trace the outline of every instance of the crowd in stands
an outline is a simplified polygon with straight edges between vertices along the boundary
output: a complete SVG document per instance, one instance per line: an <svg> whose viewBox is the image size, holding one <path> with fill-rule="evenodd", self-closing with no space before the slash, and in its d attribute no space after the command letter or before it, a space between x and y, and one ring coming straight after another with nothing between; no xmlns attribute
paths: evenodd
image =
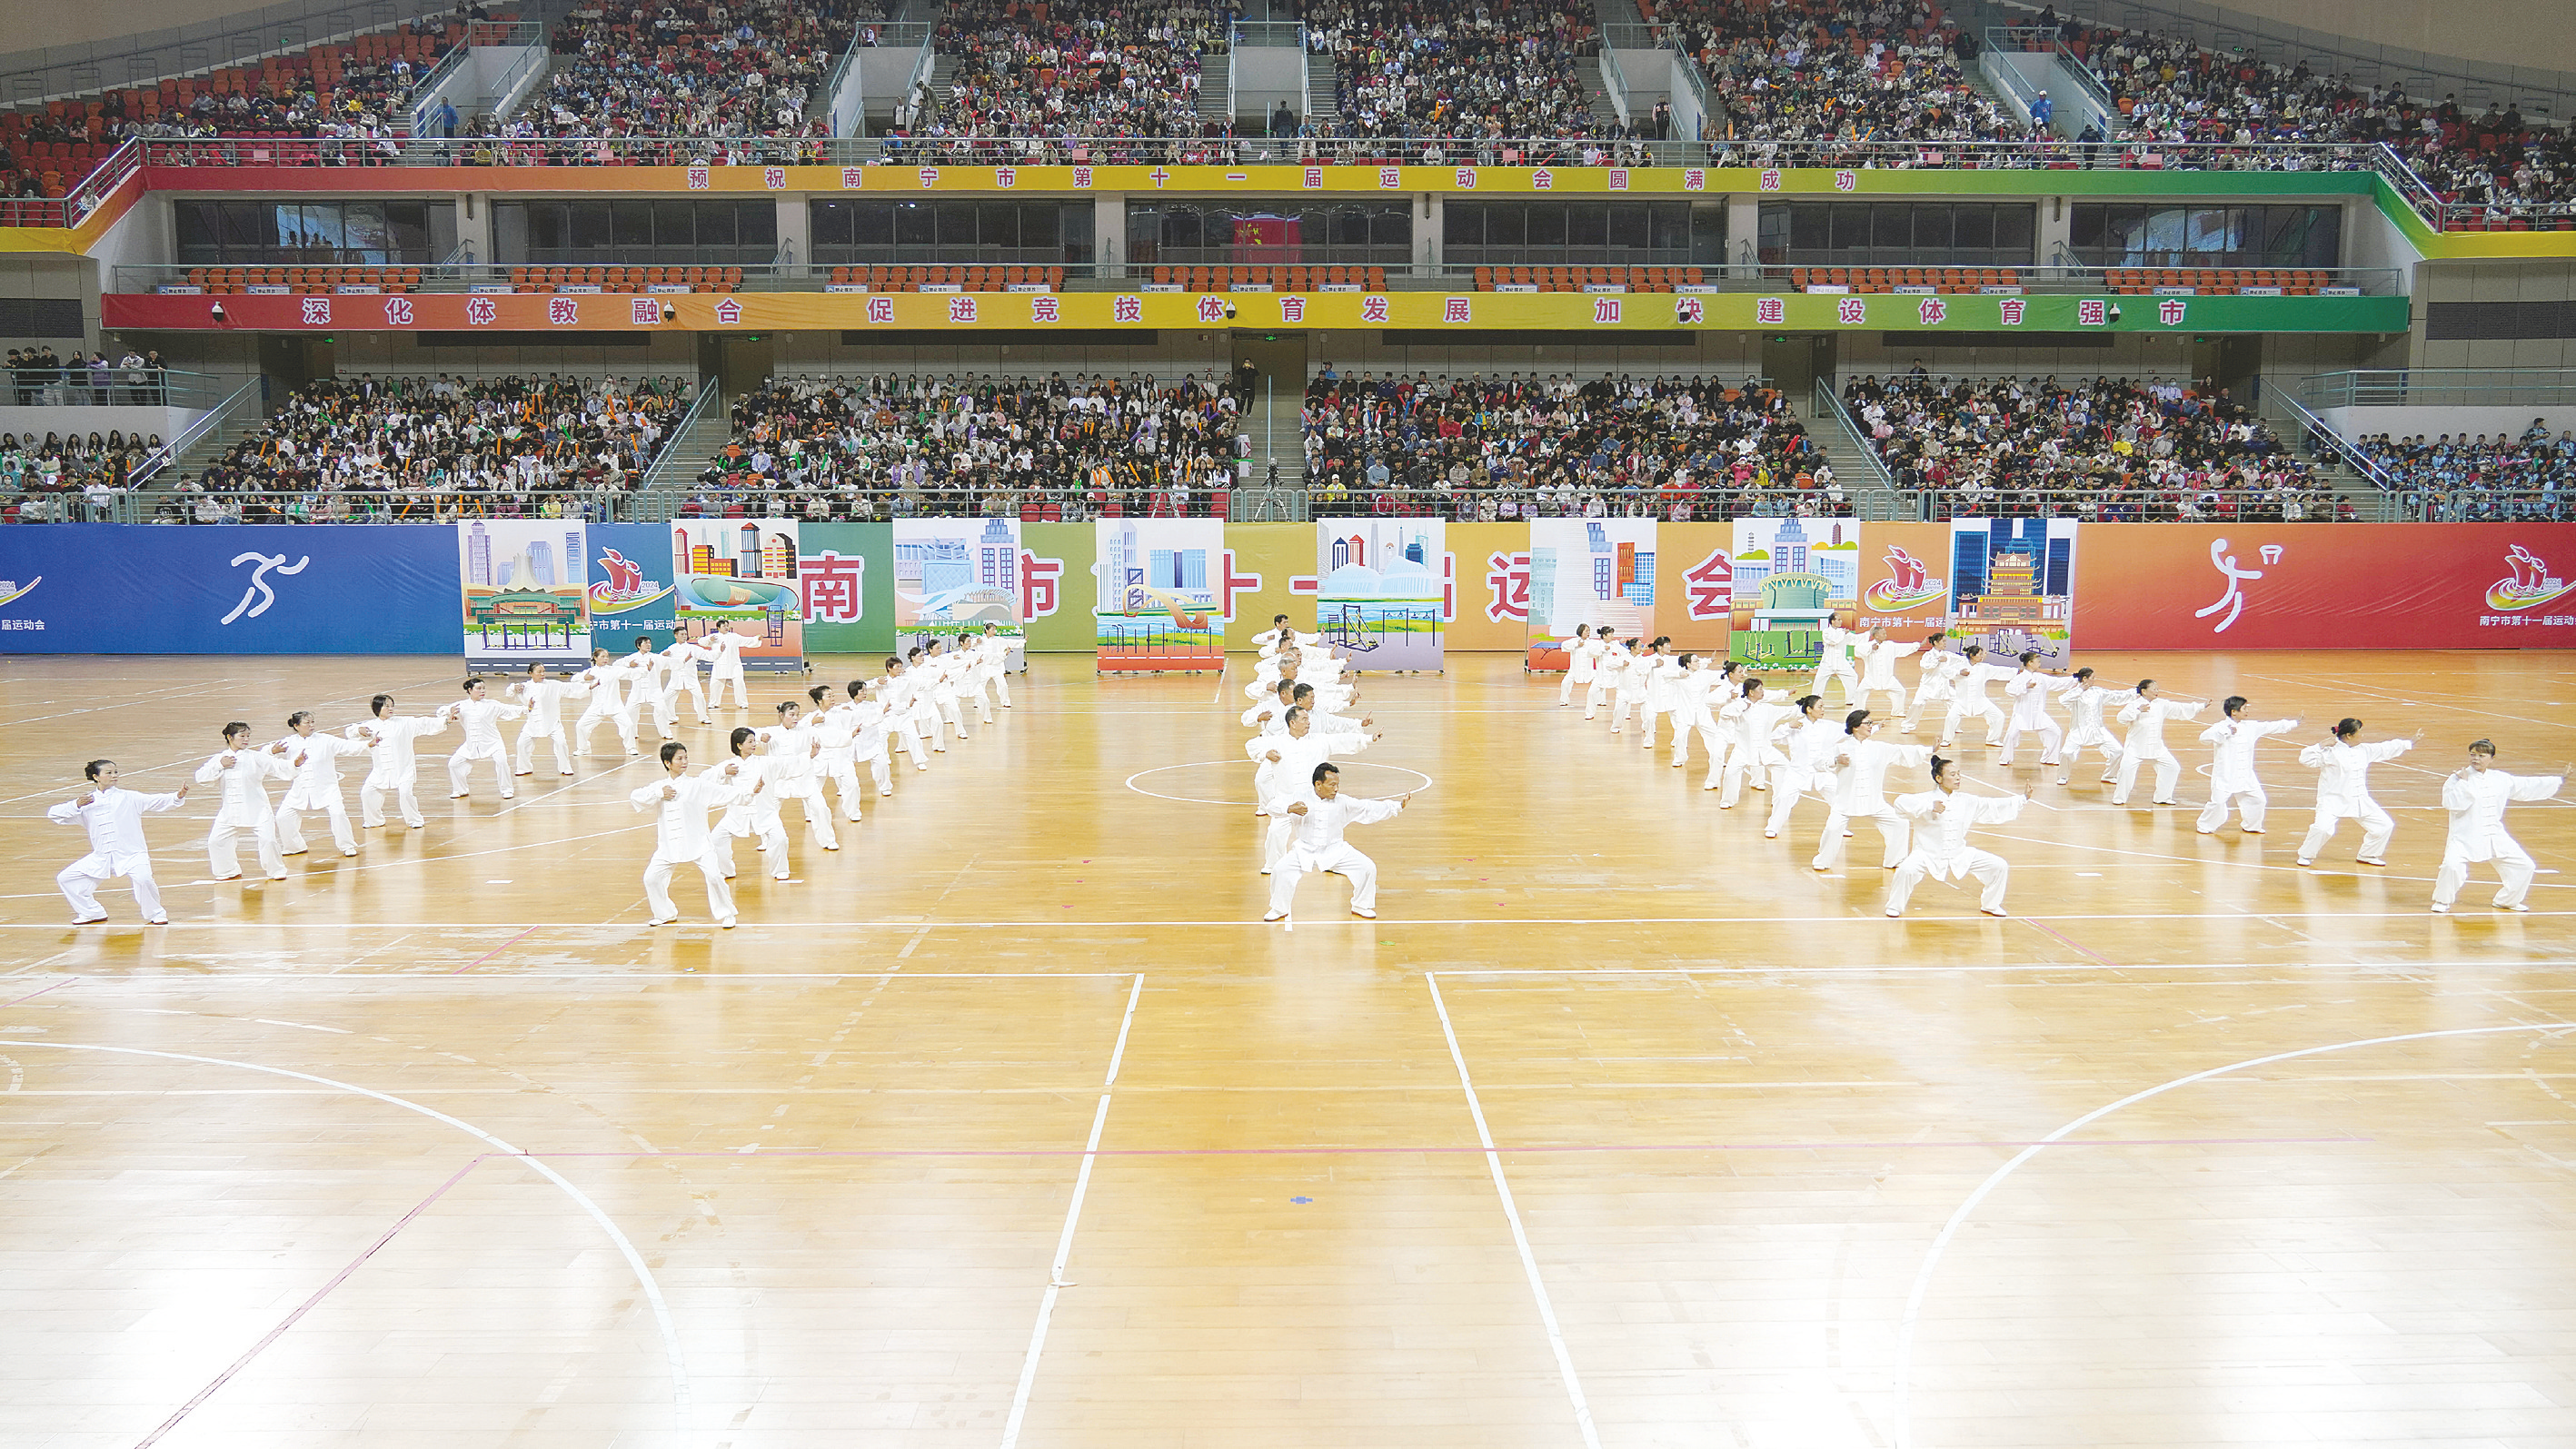
<svg viewBox="0 0 2576 1449"><path fill-rule="evenodd" d="M768 494L768 506L805 517L861 520L930 512L1012 514L1045 500L1080 518L1113 502L1133 511L1205 512L1206 497L1235 480L1242 381L1204 373L1170 378L1056 374L1040 378L897 376L778 379L736 401L730 411L731 439L698 478L693 504L702 512L723 511L731 498Z"/></svg>
<svg viewBox="0 0 2576 1449"><path fill-rule="evenodd" d="M636 488L690 397L689 384L672 378L439 376L376 378L370 375L309 383L273 414L259 431L155 501L162 522L322 522L385 516L428 517L461 508L537 516L582 516L587 494L608 495Z"/></svg>
<svg viewBox="0 0 2576 1449"><path fill-rule="evenodd" d="M2544 419L2534 418L2518 437L2505 434L2394 438L2385 433L2356 439L2352 446L2385 473L2396 485L2408 518L2435 521L2519 521L2576 519L2576 433L2563 428L2553 437Z"/></svg>
<svg viewBox="0 0 2576 1449"><path fill-rule="evenodd" d="M32 431L24 436L0 432L0 521L26 523L113 520L116 500L130 491L132 475L163 446L160 435L128 434L121 431L59 434L49 430L40 441Z"/></svg>
<svg viewBox="0 0 2576 1449"><path fill-rule="evenodd" d="M1704 121L1703 140L1755 146L1755 160L1784 159L1801 165L1872 164L1858 143L1901 142L1935 155L1942 142L2027 139L2029 128L1968 81L1979 45L1926 0L1790 0L1760 7L1735 0L1666 0L1656 13L1678 29L1711 89L1712 112ZM1797 154L1773 155L1788 144Z"/></svg>
<svg viewBox="0 0 2576 1449"><path fill-rule="evenodd" d="M861 21L882 18L866 0L622 0L579 11L554 26L550 83L503 131L506 136L611 137L827 136L829 119L806 114L819 86L850 46Z"/></svg>
<svg viewBox="0 0 2576 1449"><path fill-rule="evenodd" d="M2221 389L2205 392L2171 380L2012 378L1973 380L1929 376L1919 369L1903 376L1852 378L1843 389L1845 404L1901 491L1927 494L1935 517L2050 516L2099 521L2326 521L2352 518L2352 510L2262 422Z"/></svg>
<svg viewBox="0 0 2576 1449"><path fill-rule="evenodd" d="M1327 364L1307 386L1303 423L1307 486L1318 510L1343 505L1385 512L1401 500L1462 519L1612 515L1674 518L1844 512L1844 489L1781 395L1752 378L1735 385L1713 376L1601 377L1585 380L1570 375L1340 376Z"/></svg>
<svg viewBox="0 0 2576 1449"><path fill-rule="evenodd" d="M1105 3L1101 0L1059 0L1039 6L1012 0L956 0L942 12L935 47L955 64L946 94L918 93L898 118L907 134L895 150L915 160L931 153L973 153L988 163L1051 164L1118 159L1066 147L1047 138L1199 138L1212 128L1200 116L1201 56L1226 46L1213 10L1204 5Z"/></svg>
<svg viewBox="0 0 2576 1449"><path fill-rule="evenodd" d="M1576 67L1578 56L1598 51L1588 19L1576 9L1510 0L1482 0L1472 5L1428 6L1391 0L1313 0L1306 8L1309 47L1333 55L1337 75L1339 119L1333 135L1356 138L1397 137L1458 138L1462 163L1510 138L1571 142L1599 136L1607 130Z"/></svg>

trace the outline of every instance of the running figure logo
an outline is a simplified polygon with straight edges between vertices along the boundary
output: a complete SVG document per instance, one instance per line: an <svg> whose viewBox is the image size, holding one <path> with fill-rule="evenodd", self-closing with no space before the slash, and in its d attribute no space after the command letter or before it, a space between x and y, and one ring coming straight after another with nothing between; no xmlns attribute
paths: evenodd
<svg viewBox="0 0 2576 1449"><path fill-rule="evenodd" d="M265 613L275 601L275 593L265 578L273 570L282 576L291 576L302 572L310 562L309 556L299 557L291 567L285 566L285 556L246 552L231 559L231 566L236 568L245 563L257 563L242 598L220 622L225 626L242 617L256 618Z"/></svg>
<svg viewBox="0 0 2576 1449"><path fill-rule="evenodd" d="M2246 600L2240 586L2242 581L2264 578L2263 570L2239 569L2236 556L2227 552L2228 539L2219 537L2212 540L2210 551L2212 563L2225 579L2226 587L2221 597L2210 605L2195 611L2195 617L2206 618L2223 610L2226 616L2213 626L2213 633L2223 632L2236 622L2243 610ZM2277 562L2281 552L2277 546L2268 546L2262 552L2266 564Z"/></svg>

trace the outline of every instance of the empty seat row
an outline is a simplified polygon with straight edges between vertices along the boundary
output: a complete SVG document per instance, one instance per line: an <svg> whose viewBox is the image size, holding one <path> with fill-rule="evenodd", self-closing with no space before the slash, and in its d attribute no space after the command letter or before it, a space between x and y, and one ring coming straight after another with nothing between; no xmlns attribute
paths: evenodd
<svg viewBox="0 0 2576 1449"><path fill-rule="evenodd" d="M2163 289L2189 288L2203 295L2234 295L2245 287L2278 288L2286 295L2314 295L2320 287L2333 285L2332 273L2322 269L2241 269L2110 268L2103 273L2107 289L2126 294L2148 294Z"/></svg>
<svg viewBox="0 0 2576 1449"><path fill-rule="evenodd" d="M1945 294L1976 293L1989 286L2021 286L2021 279L2016 268L1934 267L1791 267L1790 283L1801 290L1820 287L1842 288L1856 293L1887 293L1898 287L1926 288Z"/></svg>
<svg viewBox="0 0 2576 1449"><path fill-rule="evenodd" d="M614 293L640 293L655 287L685 286L692 292L733 292L742 284L742 267L617 266L613 267L551 266L514 266L509 270L513 293L551 293L574 287Z"/></svg>
<svg viewBox="0 0 2576 1449"><path fill-rule="evenodd" d="M1155 286L1176 287L1195 292L1224 291L1236 286L1267 287L1294 293L1330 287L1360 287L1372 292L1385 290L1385 269L1381 266L1263 266L1173 266L1157 265L1152 272Z"/></svg>
<svg viewBox="0 0 2576 1449"><path fill-rule="evenodd" d="M966 291L1001 291L1014 287L1043 286L1050 290L1062 290L1065 272L1063 266L1015 265L939 265L923 266L851 265L832 268L832 284L843 286L866 286L872 291L914 291L926 286L954 286Z"/></svg>
<svg viewBox="0 0 2576 1449"><path fill-rule="evenodd" d="M1475 284L1478 291L1491 291L1503 286L1534 287L1541 292L1578 292L1590 287L1623 286L1631 291L1668 292L1681 285L1701 286L1704 271L1697 267L1631 266L1564 266L1508 267L1476 267Z"/></svg>
<svg viewBox="0 0 2576 1449"><path fill-rule="evenodd" d="M194 267L187 272L187 283L215 294L239 294L254 286L283 286L297 293L327 293L342 285L375 286L388 293L405 293L417 290L422 276L418 267L384 266L277 266L273 267Z"/></svg>

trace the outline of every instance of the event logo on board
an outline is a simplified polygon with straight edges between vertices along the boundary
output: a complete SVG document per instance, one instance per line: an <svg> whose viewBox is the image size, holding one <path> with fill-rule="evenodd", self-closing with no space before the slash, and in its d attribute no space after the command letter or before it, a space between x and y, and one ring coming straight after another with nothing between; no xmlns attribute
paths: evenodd
<svg viewBox="0 0 2576 1449"><path fill-rule="evenodd" d="M1862 606L1873 613L1895 613L1910 610L1942 598L1949 592L1948 580L1930 577L1928 566L1897 545L1888 544L1883 557L1890 577L1873 580L1864 588Z"/></svg>
<svg viewBox="0 0 2576 1449"><path fill-rule="evenodd" d="M627 558L615 547L601 547L596 563L607 578L591 584L588 590L590 612L595 616L625 613L654 603L672 593L672 586L647 579L642 565Z"/></svg>
<svg viewBox="0 0 2576 1449"><path fill-rule="evenodd" d="M22 586L10 580L0 580L0 605L6 605L31 592L42 582L42 576L37 576Z"/></svg>
<svg viewBox="0 0 2576 1449"><path fill-rule="evenodd" d="M2549 574L2546 560L2531 553L2523 545L2515 544L2509 547L2506 561L2512 575L2491 584L2486 594L2489 606L2498 610L2521 611L2546 606L2576 592L2576 584Z"/></svg>
<svg viewBox="0 0 2576 1449"><path fill-rule="evenodd" d="M272 555L251 551L240 554L230 561L234 568L250 562L256 564L240 601L219 621L226 626L241 618L256 618L266 613L276 600L275 591L266 578L272 571L282 576L291 576L302 572L312 562L309 555L299 557L292 566L286 566L284 552Z"/></svg>

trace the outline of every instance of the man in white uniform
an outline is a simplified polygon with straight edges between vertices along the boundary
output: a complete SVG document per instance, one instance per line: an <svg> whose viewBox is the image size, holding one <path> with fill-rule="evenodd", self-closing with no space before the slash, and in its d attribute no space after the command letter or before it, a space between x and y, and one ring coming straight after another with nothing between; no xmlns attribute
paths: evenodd
<svg viewBox="0 0 2576 1449"><path fill-rule="evenodd" d="M146 924L167 924L168 919L154 877L142 816L174 809L187 797L187 783L173 793L146 795L118 787L119 767L110 759L88 761L84 773L92 787L78 799L49 807L48 819L57 824L85 826L91 850L57 874L56 881L73 908L75 926L108 919L95 897L98 886L120 875L129 879L136 904Z"/></svg>
<svg viewBox="0 0 2576 1449"><path fill-rule="evenodd" d="M593 650L591 667L573 679L587 704L573 729L573 747L577 754L588 755L588 741L599 724L613 724L629 757L639 754L634 718L625 697L625 685L632 672L620 664L604 646Z"/></svg>
<svg viewBox="0 0 2576 1449"><path fill-rule="evenodd" d="M867 765L880 798L893 794L892 754L897 745L892 736L888 713L880 699L872 695L868 680L851 680L847 683L845 701L833 711L842 717L851 729L851 756L853 767Z"/></svg>
<svg viewBox="0 0 2576 1449"><path fill-rule="evenodd" d="M743 651L755 641L729 623L712 630L697 642L711 656L710 694L716 704L721 705L726 684L733 686L736 708L748 708L750 704L743 661Z"/></svg>
<svg viewBox="0 0 2576 1449"><path fill-rule="evenodd" d="M308 850L299 827L302 811L324 810L334 842L344 857L357 855L357 842L344 801L339 759L365 754L369 746L339 735L316 733L316 716L310 711L298 711L289 718L290 735L279 742L286 747L286 758L292 774L291 782L274 816L280 856L302 855Z"/></svg>
<svg viewBox="0 0 2576 1449"><path fill-rule="evenodd" d="M2062 786L2071 782L2068 772L2087 747L2098 748L2105 757L2101 783L2114 781L2123 749L2104 723L2103 712L2109 702L2120 696L2117 690L2091 683L2095 671L2088 667L2077 669L2058 690L2069 706L2072 726L2064 743L2058 784Z"/></svg>
<svg viewBox="0 0 2576 1449"><path fill-rule="evenodd" d="M1246 743L1246 753L1256 763L1255 794L1264 807L1255 813L1266 813L1267 802L1294 791L1296 781L1311 781L1315 767L1332 757L1359 753L1383 738L1383 734L1323 733L1314 730L1311 711L1291 708L1280 734L1257 736ZM1288 847L1297 822L1295 816L1272 816L1266 834L1261 874L1270 874Z"/></svg>
<svg viewBox="0 0 2576 1449"><path fill-rule="evenodd" d="M1854 710L1845 719L1846 738L1832 761L1840 772L1818 851L1810 864L1816 872L1828 872L1841 864L1850 822L1869 817L1877 826L1884 840L1883 869L1897 869L1908 849L1910 826L1885 798L1886 776L1893 767L1924 767L1933 755L1930 747L1899 744L1878 738L1882 725L1865 710Z"/></svg>
<svg viewBox="0 0 2576 1449"><path fill-rule="evenodd" d="M2230 696L2222 703L2223 719L2204 731L2200 738L2213 747L2209 800L2195 824L2199 834L2212 834L2225 823L2231 802L2241 804L2241 830L2248 835L2262 833L2268 798L2260 780L2255 755L2261 738L2296 728L2297 718L2262 723L2239 718L2248 702L2244 696Z"/></svg>
<svg viewBox="0 0 2576 1449"><path fill-rule="evenodd" d="M2003 736L1998 764L2007 768L2012 767L2021 736L2026 732L2037 732L2041 741L2041 767L2060 767L2063 732L2048 711L2049 700L2060 691L2064 671L2049 671L2038 668L2039 652L2025 651L2018 659L2019 670L2006 681L2004 690L2013 703Z"/></svg>
<svg viewBox="0 0 2576 1449"><path fill-rule="evenodd" d="M562 776L573 775L561 713L563 701L575 692L575 686L569 681L553 677L544 663L531 663L525 680L513 682L508 693L522 701L527 715L515 749L515 776L525 777L533 774L535 743L540 739L548 740Z"/></svg>
<svg viewBox="0 0 2576 1449"><path fill-rule="evenodd" d="M266 877L276 881L287 877L278 846L274 818L264 784L269 779L292 779L293 771L286 762L282 743L258 749L251 744L249 724L235 721L223 728L224 749L200 766L195 778L200 783L221 783L219 803L207 843L212 876L219 882L241 878L235 842L244 831L250 832Z"/></svg>
<svg viewBox="0 0 2576 1449"><path fill-rule="evenodd" d="M1991 797L1970 795L1959 788L1965 779L1957 761L1936 756L1932 761L1935 790L1898 797L1893 807L1913 822L1912 847L1895 870L1885 914L1900 917L1916 885L1926 877L1954 881L1973 874L1982 886L1979 909L1988 916L2003 917L2009 864L1995 854L1968 846L1969 832L1975 825L2005 823L2017 817L2027 800L2022 796Z"/></svg>
<svg viewBox="0 0 2576 1449"><path fill-rule="evenodd" d="M2017 670L1984 661L1985 649L1972 643L1962 651L1961 664L1952 670L1953 690L1940 733L1938 748L1950 748L1955 742L1962 722L1971 717L1984 720L1987 746L1999 744L2005 726L2004 712L1987 697L1988 686L2010 680Z"/></svg>
<svg viewBox="0 0 2576 1449"><path fill-rule="evenodd" d="M1901 644L1886 638L1884 629L1872 629L1858 652L1861 668L1861 685L1852 702L1857 707L1867 707L1874 696L1884 693L1893 697L1894 704L1889 711L1890 717L1902 717L1906 708L1907 692L1895 676L1895 661L1919 652L1921 644Z"/></svg>
<svg viewBox="0 0 2576 1449"><path fill-rule="evenodd" d="M672 727L678 722L668 680L668 661L655 651L652 635L638 635L635 650L622 661L627 671L627 708L631 723L636 716L649 714L663 741L672 740ZM640 725L630 724L629 734L640 734Z"/></svg>
<svg viewBox="0 0 2576 1449"><path fill-rule="evenodd" d="M729 762L721 776L711 771L694 777L687 775L688 756L684 745L666 742L659 753L667 779L630 791L630 802L635 810L656 810L656 847L643 875L651 926L675 922L679 914L668 893L671 876L679 863L695 864L706 881L710 914L719 926L730 929L737 923L735 903L707 817L710 811L727 807L746 792L733 783L738 767Z"/></svg>
<svg viewBox="0 0 2576 1449"><path fill-rule="evenodd" d="M693 704L701 726L710 725L712 720L700 673L700 665L715 661L718 651L702 640L693 640L675 634L669 648L660 656L669 672L669 697L675 712L680 695L686 694Z"/></svg>
<svg viewBox="0 0 2576 1449"><path fill-rule="evenodd" d="M466 798L470 794L468 778L473 763L489 760L504 800L515 796L507 749L499 725L522 716L526 711L486 697L485 682L478 676L463 681L464 698L445 707L447 716L462 723L464 742L447 760L452 799Z"/></svg>
<svg viewBox="0 0 2576 1449"><path fill-rule="evenodd" d="M1829 614L1821 627L1822 649L1811 686L1811 692L1821 696L1830 680L1841 680L1847 708L1859 706L1860 682L1853 666L1854 649L1869 642L1868 637L1857 631L1840 628L1837 615Z"/></svg>
<svg viewBox="0 0 2576 1449"><path fill-rule="evenodd" d="M2144 679L2136 686L2135 695L2117 716L2117 722L2129 727L2115 780L2112 802L2116 807L2126 805L2141 765L2152 761L2156 766L2152 804L2168 806L2175 804L2173 794L2179 779L2180 764L2163 738L2163 726L2168 719L2192 720L2207 702L2163 697L2156 689L2154 679Z"/></svg>
<svg viewBox="0 0 2576 1449"><path fill-rule="evenodd" d="M1376 863L1347 843L1343 835L1349 825L1376 823L1391 819L1409 804L1410 794L1394 800L1366 800L1340 794L1338 768L1328 762L1315 765L1308 788L1276 796L1268 805L1272 819L1295 817L1292 845L1273 866L1270 902L1265 922L1286 922L1301 875L1311 871L1342 874L1352 885L1351 914L1364 919L1375 919Z"/></svg>
<svg viewBox="0 0 2576 1449"><path fill-rule="evenodd" d="M1573 692L1578 685L1588 687L1594 676L1599 650L1592 637L1592 627L1588 624L1579 624L1575 637L1565 643L1564 650L1568 659L1568 667L1560 685L1559 706L1571 706Z"/></svg>
<svg viewBox="0 0 2576 1449"><path fill-rule="evenodd" d="M412 830L426 826L415 797L417 769L416 740L444 732L448 720L444 712L424 717L403 717L393 714L395 699L390 693L373 696L370 720L349 727L348 735L372 748L371 767L359 791L362 827L375 829L386 824L382 809L384 794L394 792L401 820Z"/></svg>
<svg viewBox="0 0 2576 1449"><path fill-rule="evenodd" d="M984 634L977 645L984 657L996 701L1004 708L1013 708L1008 686L1008 668L1013 636L1001 635L998 625L986 624Z"/></svg>
<svg viewBox="0 0 2576 1449"><path fill-rule="evenodd" d="M814 685L806 692L813 708L807 713L806 724L823 746L813 765L819 786L825 782L837 789L844 816L851 823L862 823L861 787L857 778L855 750L860 726L858 711L845 705L834 706L832 685Z"/></svg>
<svg viewBox="0 0 2576 1449"><path fill-rule="evenodd" d="M2492 860L2502 883L2493 905L2507 911L2527 911L2525 899L2535 873L2534 861L2504 828L2508 802L2552 799L2561 788L2563 776L2516 777L2495 769L2496 746L2483 738L2470 744L2467 767L2445 779L2442 802L2449 816L2446 847L2433 892L2431 911L2447 914L2466 882L2470 864Z"/></svg>
<svg viewBox="0 0 2576 1449"><path fill-rule="evenodd" d="M2407 751L2420 736L2365 745L2357 739L2364 722L2347 716L2335 725L2332 742L2311 744L2299 754L2302 765L2320 772L2315 819L2299 850L2298 865L2310 866L2346 818L2359 820L2364 831L2356 863L2385 867L2384 851L2395 829L2393 818L2373 799L2368 786L2369 766L2395 759Z"/></svg>
<svg viewBox="0 0 2576 1449"><path fill-rule="evenodd" d="M1310 648L1322 645L1322 635L1302 633L1293 629L1286 614L1276 614L1270 628L1252 636L1251 640L1262 660L1271 658L1288 648Z"/></svg>

